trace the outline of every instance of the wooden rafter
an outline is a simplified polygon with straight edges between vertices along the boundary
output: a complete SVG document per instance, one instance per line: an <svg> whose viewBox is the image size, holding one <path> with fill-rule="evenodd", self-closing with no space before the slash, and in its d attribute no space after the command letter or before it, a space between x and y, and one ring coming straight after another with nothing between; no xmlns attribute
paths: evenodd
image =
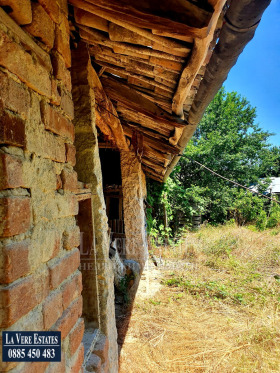
<svg viewBox="0 0 280 373"><path fill-rule="evenodd" d="M102 81L103 86L106 92L110 98L121 103L125 106L134 110L138 111L143 114L155 120L159 123L166 124L171 124L175 127L184 127L185 123L181 120L171 115L167 112L161 109L156 105L152 102L142 96L135 90L122 83L119 79L115 78L110 78L103 76Z"/></svg>
<svg viewBox="0 0 280 373"><path fill-rule="evenodd" d="M86 1L82 0L68 0L69 3L76 7L98 16L136 33L163 46L168 48L173 49L180 51L188 51L188 48L182 47L181 43L170 39L153 34L153 33L145 28L140 28L143 26L135 26L135 22L129 23L127 21L126 16L116 17L116 14L112 11L108 11L107 9L101 8ZM199 33L201 30L194 29Z"/></svg>
<svg viewBox="0 0 280 373"><path fill-rule="evenodd" d="M141 1L111 0L87 0L87 2L91 3L109 13L119 20L123 20L139 27L150 29L161 30L168 32L172 32L175 30L181 34L193 35L196 36L201 35L201 37L206 36L203 32L208 32L203 29L207 28L213 11L208 6L208 10L198 7L190 1L186 0L183 2L179 0L154 0L150 2ZM180 20L179 22L173 19ZM172 17L169 16L171 12Z"/></svg>
<svg viewBox="0 0 280 373"><path fill-rule="evenodd" d="M210 44L213 39L215 29L222 10L225 4L226 0L217 0L212 18L210 22L210 30L207 36L202 39L196 38L190 59L187 65L182 72L176 92L173 98L172 111L177 115L183 118L184 117L183 108L184 103L189 93L195 79L200 69L204 62L208 52Z"/></svg>

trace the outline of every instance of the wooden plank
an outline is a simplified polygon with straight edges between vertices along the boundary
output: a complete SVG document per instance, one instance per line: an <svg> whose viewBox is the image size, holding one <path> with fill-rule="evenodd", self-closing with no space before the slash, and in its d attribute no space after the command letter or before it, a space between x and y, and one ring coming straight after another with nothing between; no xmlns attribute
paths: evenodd
<svg viewBox="0 0 280 373"><path fill-rule="evenodd" d="M175 49L179 51L188 52L189 48L187 47L182 47L182 44L170 39L155 35L150 31L137 26L134 22L130 23L126 22L126 16L116 17L116 13L105 9L83 0L68 0L68 2L74 6L89 12L125 28L151 40L164 46L168 48ZM204 29L202 37L204 36L204 31L208 32Z"/></svg>
<svg viewBox="0 0 280 373"><path fill-rule="evenodd" d="M90 199L92 196L91 192L87 193L82 193L76 194L76 197L78 202L88 199Z"/></svg>
<svg viewBox="0 0 280 373"><path fill-rule="evenodd" d="M191 50L191 45L188 52L180 51L162 46L162 45L151 40L125 28L115 24L111 22L109 26L109 36L111 41L121 42L140 45L148 47L152 47L154 50L158 50L169 54L186 58ZM182 45L183 48L187 46Z"/></svg>
<svg viewBox="0 0 280 373"><path fill-rule="evenodd" d="M42 49L42 48L38 46L34 40L19 26L16 23L1 7L0 10L0 19L3 24L14 34L17 36L24 45L26 50L33 51L43 64L49 73L51 71L52 67L52 66L49 54Z"/></svg>
<svg viewBox="0 0 280 373"><path fill-rule="evenodd" d="M153 103L139 94L137 91L121 83L119 79L108 78L104 75L102 78L102 83L107 94L113 99L120 102L124 105L145 115L156 120L160 123L165 123L170 124L170 122L176 127L184 127L185 123L177 118L169 114L165 111L161 109Z"/></svg>
<svg viewBox="0 0 280 373"><path fill-rule="evenodd" d="M111 41L108 36L104 33L86 26L80 25L80 34L81 38L87 38L88 41L92 41L96 43L102 42L102 44L108 46L112 48L116 47L127 50L134 53L138 55L144 55L154 57L158 59L164 60L163 65L164 67L165 60L173 62L179 66L180 64L180 71L182 67L182 63L184 63L184 59L180 57L160 51L154 50L151 48L141 46L131 45L126 43Z"/></svg>
<svg viewBox="0 0 280 373"><path fill-rule="evenodd" d="M168 32L160 30L156 30L152 29L152 33L156 35L162 36L163 37L167 37L176 39L192 44L194 41L194 37L185 34L181 34L177 33L173 30L172 32Z"/></svg>
<svg viewBox="0 0 280 373"><path fill-rule="evenodd" d="M189 62L182 72L179 82L177 90L173 98L172 111L177 115L184 118L183 106L186 99L190 91L194 81L207 55L210 44L212 42L216 26L226 0L218 0L216 3L213 15L209 24L211 27L207 37L203 39L195 39L194 45Z"/></svg>
<svg viewBox="0 0 280 373"><path fill-rule="evenodd" d="M150 147L155 149L159 151L174 154L178 154L181 150L176 147L172 146L166 142L162 141L156 140L152 137L147 135L148 134L143 134L144 145L145 144L150 146ZM122 125L125 135L131 138L133 133L133 129L130 127L128 123L122 121Z"/></svg>
<svg viewBox="0 0 280 373"><path fill-rule="evenodd" d="M147 174L152 178L158 181L162 182L163 178L164 175L166 170L164 169L160 172L156 172L156 170L154 170L154 168L145 164L142 164L142 168L145 174Z"/></svg>
<svg viewBox="0 0 280 373"><path fill-rule="evenodd" d="M141 85L140 83L142 82L144 87L151 88L153 87L157 87L161 89L171 93L171 97L172 97L174 92L175 84L171 84L165 85L156 81L155 80L151 78L147 78L141 75L127 71L125 67L118 67L106 62L107 58L100 57L98 54L95 58L97 63L102 66L103 66L112 70L115 75L121 74L119 76L123 75L122 74L135 79L139 81L138 84L137 83L136 81L133 83L132 80L127 79L130 84Z"/></svg>
<svg viewBox="0 0 280 373"><path fill-rule="evenodd" d="M139 123L140 125L151 129L155 131L157 131L166 137L170 137L172 132L174 131L174 126L170 124L171 125L161 125L152 119L136 111L123 106L119 103L117 105L117 111L120 117L123 117L126 121L131 122Z"/></svg>
<svg viewBox="0 0 280 373"><path fill-rule="evenodd" d="M91 13L87 12L82 9L76 8L74 8L74 15L76 23L79 24L100 30L100 31L109 32L109 22L103 18L97 16Z"/></svg>
<svg viewBox="0 0 280 373"><path fill-rule="evenodd" d="M206 36L207 28L211 18L212 12L211 7L206 10L200 8L188 0L183 1L177 0L162 0L144 1L138 0L137 2L133 1L119 0L86 0L89 2L111 13L118 19L130 23L139 27L157 30L161 30L172 33L175 29L178 33L183 34L204 37Z"/></svg>

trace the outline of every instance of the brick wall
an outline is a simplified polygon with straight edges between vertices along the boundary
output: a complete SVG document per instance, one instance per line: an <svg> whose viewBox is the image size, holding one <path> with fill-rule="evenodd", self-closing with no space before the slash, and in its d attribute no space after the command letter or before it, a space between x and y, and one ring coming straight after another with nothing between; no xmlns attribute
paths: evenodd
<svg viewBox="0 0 280 373"><path fill-rule="evenodd" d="M0 0L0 46L0 240L0 306L0 327L4 330L61 330L63 344L62 363L2 363L0 371L28 373L33 372L80 372L83 359L83 348L81 340L83 332L81 287L81 274L78 268L80 261L77 239L69 239L72 233L77 236L77 230L75 216L78 212L78 204L75 195L77 184L77 175L73 168L75 161L73 114L73 105L71 95L71 79L69 69L71 65L71 56L69 44L69 28L67 18L67 0L40 0L36 3L29 0ZM3 10L10 12L8 17Z"/></svg>

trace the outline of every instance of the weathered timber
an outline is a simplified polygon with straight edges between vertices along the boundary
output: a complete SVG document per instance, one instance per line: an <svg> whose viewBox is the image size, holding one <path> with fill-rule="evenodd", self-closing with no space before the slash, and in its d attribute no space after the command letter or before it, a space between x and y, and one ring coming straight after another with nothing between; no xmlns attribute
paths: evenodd
<svg viewBox="0 0 280 373"><path fill-rule="evenodd" d="M194 81L207 55L210 43L213 39L214 32L220 15L226 0L220 0L216 2L216 3L213 15L209 24L211 26L207 37L203 39L196 38L189 62L182 72L179 82L178 87L173 99L172 109L175 114L179 116L184 117L183 108L184 102L188 95Z"/></svg>
<svg viewBox="0 0 280 373"><path fill-rule="evenodd" d="M100 17L88 12L78 8L74 8L74 15L76 23L79 24L100 30L100 31L109 32L109 22L103 18Z"/></svg>
<svg viewBox="0 0 280 373"><path fill-rule="evenodd" d="M112 12L116 18L140 27L149 29L162 30L168 32L173 32L175 29L179 34L184 34L203 37L206 36L207 28L211 18L212 12L211 7L205 10L197 6L190 1L186 0L183 2L179 0L162 0L144 1L138 0L137 2L133 1L119 0L86 0L89 2L109 12Z"/></svg>
<svg viewBox="0 0 280 373"><path fill-rule="evenodd" d="M109 38L106 34L100 31L87 27L88 26L79 25L81 38L87 38L88 41L92 41L96 43L101 43L112 48L117 47L128 50L137 54L149 56L162 59L173 62L173 61L180 64L180 69L182 68L182 64L185 60L183 58L170 54L152 49L147 47L138 46L120 42L112 41Z"/></svg>
<svg viewBox="0 0 280 373"><path fill-rule="evenodd" d="M191 44L194 42L194 38L185 34L181 34L177 33L173 30L173 32L167 32L160 30L154 30L153 28L152 32L153 34L161 36L166 37L177 39L183 41L184 41Z"/></svg>
<svg viewBox="0 0 280 373"><path fill-rule="evenodd" d="M145 164L142 164L142 168L146 175L147 173L148 175L148 176L158 181L162 182L164 174L165 174L165 169L159 172L152 167Z"/></svg>
<svg viewBox="0 0 280 373"><path fill-rule="evenodd" d="M114 70L113 74L117 75L122 74L127 76L128 77L134 78L138 80L140 82L144 83L145 88L145 84L153 87L157 87L173 94L175 86L174 84L172 88L172 84L166 85L156 82L153 78L149 78L143 77L144 76L132 72L125 69L125 67L117 67L109 63L107 63L107 59L100 56L96 56L96 62L100 65L106 68L111 68L109 69ZM139 83L135 82L129 81L129 83L137 85L139 85Z"/></svg>
<svg viewBox="0 0 280 373"><path fill-rule="evenodd" d="M123 106L119 103L117 105L117 110L118 114L122 117L128 122L132 122L139 123L141 126L146 127L158 132L163 135L169 138L171 134L174 130L174 126L170 125L161 125L154 120L142 114L137 111L129 109L128 108Z"/></svg>
<svg viewBox="0 0 280 373"><path fill-rule="evenodd" d="M111 22L109 26L109 34L110 40L118 42L123 42L127 43L136 44L148 47L152 47L154 50L158 50L169 54L186 58L191 50L191 46L188 52L180 51L162 46L162 45L151 40L125 28L115 24ZM187 47L182 45L182 47L188 48Z"/></svg>
<svg viewBox="0 0 280 373"><path fill-rule="evenodd" d="M178 147L172 146L166 142L162 141L155 140L154 138L145 134L143 136L144 144L149 145L150 147L160 151L172 154L177 154L181 151L177 148ZM131 139L133 132L133 128L130 127L128 123L122 122L123 130L126 136L130 137Z"/></svg>
<svg viewBox="0 0 280 373"><path fill-rule="evenodd" d="M155 35L150 31L134 25L136 23L128 23L126 20L126 16L124 16L117 18L115 12L106 10L86 1L82 0L68 0L70 4L74 5L74 6L89 12L93 14L101 17L107 20L125 28L134 32L164 46L168 48L175 49L184 52L188 52L190 48L186 47L182 47L182 44L170 39Z"/></svg>
<svg viewBox="0 0 280 373"><path fill-rule="evenodd" d="M108 98L96 73L92 66L90 64L89 68L90 74L90 86L94 89L95 95L95 100L96 108L95 112L96 116L96 122L102 131L102 122L109 126L114 136L115 143L120 150L127 151L129 150L126 141L122 127L116 111L112 103L109 98Z"/></svg>
<svg viewBox="0 0 280 373"><path fill-rule="evenodd" d="M156 120L160 123L161 122L169 124L171 122L174 127L181 127L185 126L185 123L174 116L172 116L165 111L161 109L152 102L142 96L135 90L121 83L119 79L115 78L108 78L104 76L102 78L102 82L103 86L109 97L119 102L128 107Z"/></svg>

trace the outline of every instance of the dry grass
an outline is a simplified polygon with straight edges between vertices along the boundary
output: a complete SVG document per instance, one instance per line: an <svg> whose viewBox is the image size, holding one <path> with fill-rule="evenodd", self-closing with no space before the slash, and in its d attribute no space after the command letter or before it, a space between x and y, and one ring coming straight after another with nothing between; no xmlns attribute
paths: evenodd
<svg viewBox="0 0 280 373"><path fill-rule="evenodd" d="M137 297L120 360L120 373L174 372L280 372L280 283L276 276L280 273L280 233L268 231L261 233L233 226L219 228L205 227L195 233L187 233L184 242L175 248L165 248L162 252L164 265L157 271L155 281L162 281L161 290L151 297L145 299Z"/></svg>

